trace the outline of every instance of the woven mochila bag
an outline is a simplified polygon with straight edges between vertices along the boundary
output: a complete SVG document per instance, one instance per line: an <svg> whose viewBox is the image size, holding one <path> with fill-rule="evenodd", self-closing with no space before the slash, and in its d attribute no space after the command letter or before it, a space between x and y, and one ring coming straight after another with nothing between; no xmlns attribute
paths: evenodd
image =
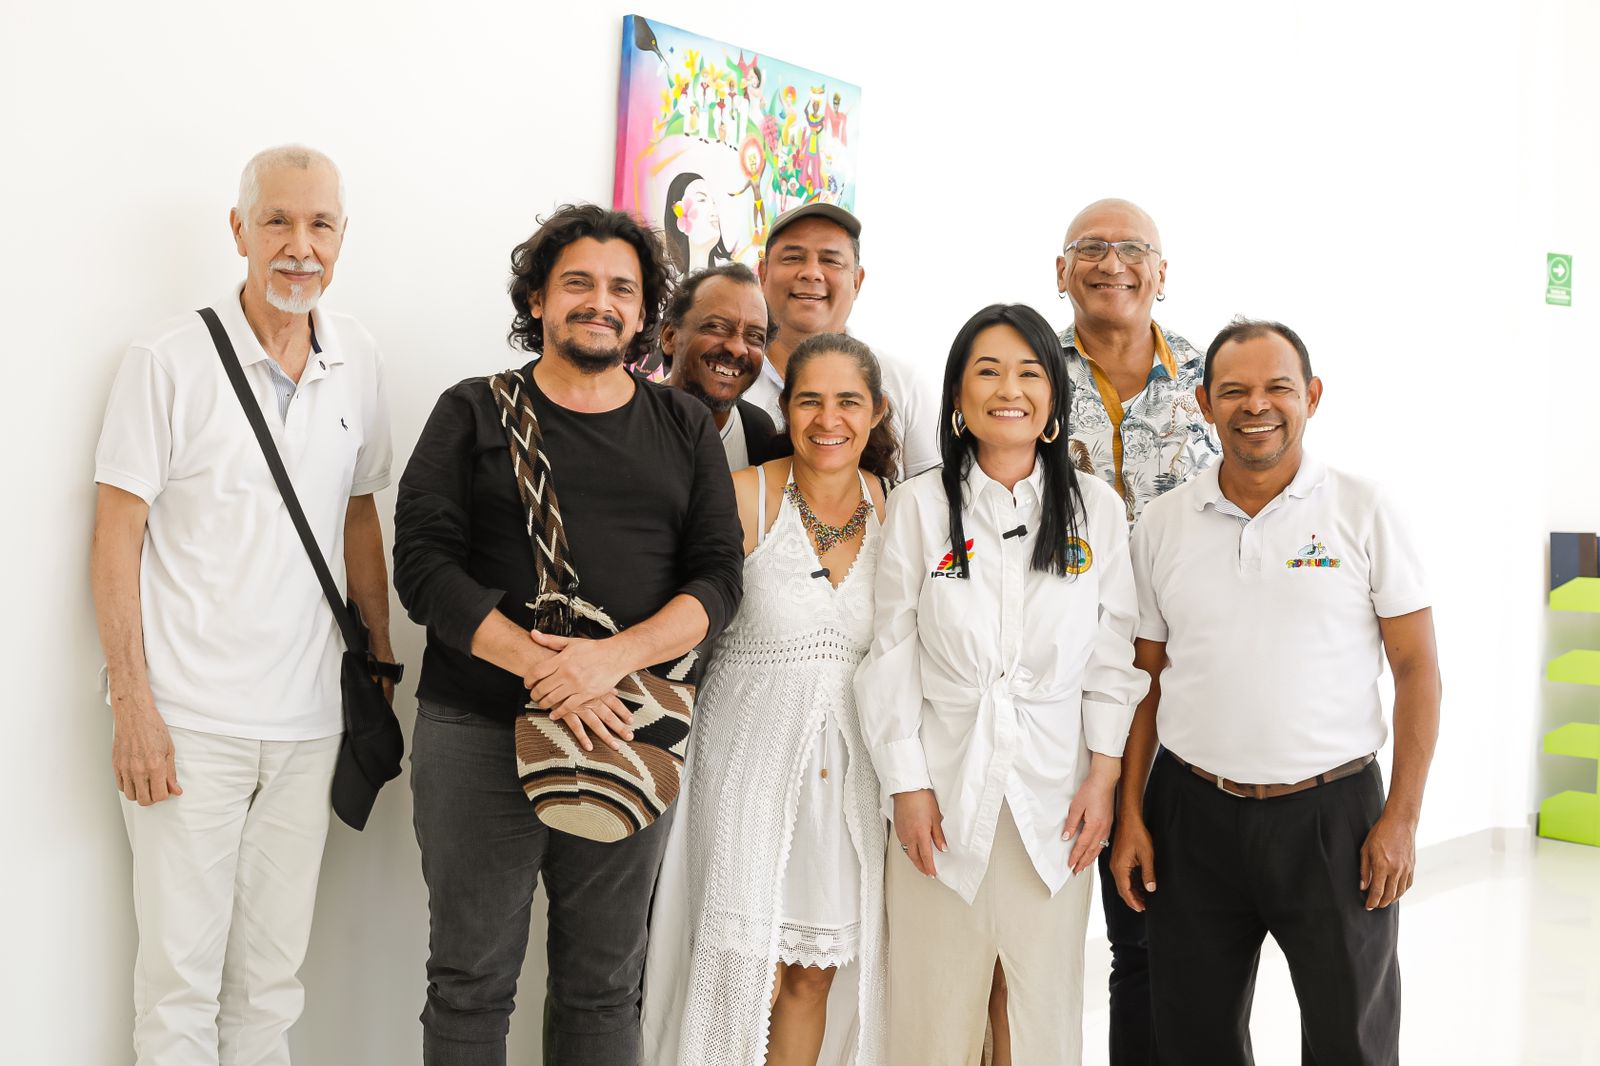
<svg viewBox="0 0 1600 1066"><path fill-rule="evenodd" d="M620 840L652 824L678 796L694 700L697 653L692 650L674 662L628 674L615 686L619 697L632 713L633 739L617 750L596 738L593 751L584 751L568 726L550 720L549 712L531 702L514 727L519 778L541 821L550 828L602 843ZM578 596L579 580L571 559L550 467L525 377L516 369L489 378L506 436L519 495L525 507L536 576L537 597L530 604L538 631L556 635L603 638L619 630L604 610Z"/></svg>

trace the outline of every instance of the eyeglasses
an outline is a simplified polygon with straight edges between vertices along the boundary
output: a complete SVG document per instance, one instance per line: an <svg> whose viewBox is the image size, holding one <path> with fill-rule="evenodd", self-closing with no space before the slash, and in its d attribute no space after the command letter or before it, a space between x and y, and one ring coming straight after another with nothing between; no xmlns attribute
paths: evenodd
<svg viewBox="0 0 1600 1066"><path fill-rule="evenodd" d="M1088 262L1098 262L1104 259L1111 250L1115 249L1118 258L1126 265L1136 265L1152 255L1160 256L1159 250L1147 242L1134 241L1109 242L1099 239L1080 239L1064 245L1064 254L1071 254Z"/></svg>

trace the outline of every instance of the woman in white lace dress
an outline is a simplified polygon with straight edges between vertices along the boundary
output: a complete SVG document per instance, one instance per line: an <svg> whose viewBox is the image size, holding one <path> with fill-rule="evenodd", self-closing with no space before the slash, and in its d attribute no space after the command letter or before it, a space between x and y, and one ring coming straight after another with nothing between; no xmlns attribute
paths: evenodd
<svg viewBox="0 0 1600 1066"><path fill-rule="evenodd" d="M795 454L733 475L745 536L744 596L739 613L717 643L697 700L685 799L681 798L654 911L646 986L647 1062L710 1066L836 1063L875 1066L884 1058L885 932L882 891L885 827L878 809L878 785L857 724L851 679L871 640L879 519L896 452L876 361L864 344L830 333L807 340L790 355L782 401Z"/></svg>

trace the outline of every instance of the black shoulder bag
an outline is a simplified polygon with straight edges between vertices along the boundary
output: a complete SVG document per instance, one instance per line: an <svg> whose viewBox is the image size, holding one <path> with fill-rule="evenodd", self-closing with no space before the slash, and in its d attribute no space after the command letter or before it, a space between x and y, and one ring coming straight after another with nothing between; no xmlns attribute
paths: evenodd
<svg viewBox="0 0 1600 1066"><path fill-rule="evenodd" d="M382 785L399 775L404 748L403 734L382 686L383 677L398 683L403 673L403 665L379 661L370 652L368 631L354 602L342 598L307 521L256 400L251 392L233 345L213 308L198 311L208 328L220 358L259 445L345 641L341 670L342 707L344 730L332 785L331 800L334 813L352 829L363 830Z"/></svg>

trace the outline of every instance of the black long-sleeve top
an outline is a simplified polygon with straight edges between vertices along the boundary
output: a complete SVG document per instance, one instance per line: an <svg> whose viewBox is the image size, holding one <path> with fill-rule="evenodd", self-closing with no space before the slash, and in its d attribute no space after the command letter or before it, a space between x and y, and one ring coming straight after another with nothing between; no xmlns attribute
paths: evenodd
<svg viewBox="0 0 1600 1066"><path fill-rule="evenodd" d="M595 414L576 413L552 403L534 383L531 362L525 369L583 598L602 607L623 630L652 616L678 593L694 596L709 618L708 641L721 632L736 611L742 591L742 533L724 452L707 408L682 392L638 379L633 399L613 411ZM514 482L507 442L486 376L462 381L441 395L400 478L395 518L393 581L410 618L428 628L418 696L451 708L507 721L523 712L528 696L520 678L471 654L472 636L495 607L521 626L531 627L536 584L525 510Z"/></svg>

